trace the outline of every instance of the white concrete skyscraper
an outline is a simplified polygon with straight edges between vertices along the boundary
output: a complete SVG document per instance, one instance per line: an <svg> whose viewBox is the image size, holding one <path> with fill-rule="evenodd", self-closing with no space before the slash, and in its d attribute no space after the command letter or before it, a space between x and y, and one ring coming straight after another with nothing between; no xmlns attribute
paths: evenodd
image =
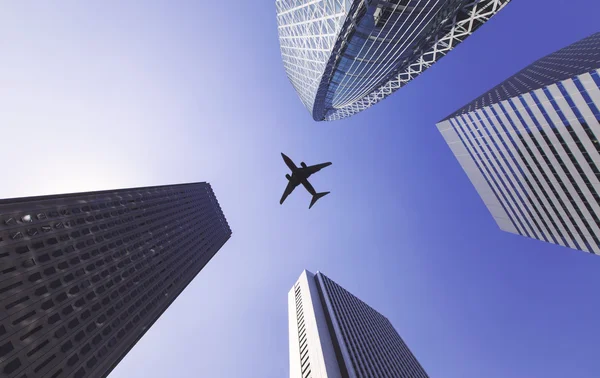
<svg viewBox="0 0 600 378"><path fill-rule="evenodd" d="M438 128L501 229L505 231L596 254L600 252L600 33L596 33L535 62L437 124Z"/></svg>
<svg viewBox="0 0 600 378"><path fill-rule="evenodd" d="M426 373L387 318L382 315L321 273L313 274L305 270L288 294L290 371L290 378L361 378L365 377L390 378L428 378Z"/></svg>

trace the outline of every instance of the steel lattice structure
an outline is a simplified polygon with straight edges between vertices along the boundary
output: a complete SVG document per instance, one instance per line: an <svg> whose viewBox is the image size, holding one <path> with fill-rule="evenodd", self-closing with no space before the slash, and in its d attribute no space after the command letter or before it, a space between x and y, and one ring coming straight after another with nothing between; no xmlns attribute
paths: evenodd
<svg viewBox="0 0 600 378"><path fill-rule="evenodd" d="M352 4L352 0L280 0L276 2L279 36L282 57L285 69L290 80L307 109L311 110L326 66L344 21Z"/></svg>
<svg viewBox="0 0 600 378"><path fill-rule="evenodd" d="M277 0L276 5L281 53L287 75L303 103L316 121L341 119L355 114L380 101L413 79L463 41L512 0L290 0Z"/></svg>

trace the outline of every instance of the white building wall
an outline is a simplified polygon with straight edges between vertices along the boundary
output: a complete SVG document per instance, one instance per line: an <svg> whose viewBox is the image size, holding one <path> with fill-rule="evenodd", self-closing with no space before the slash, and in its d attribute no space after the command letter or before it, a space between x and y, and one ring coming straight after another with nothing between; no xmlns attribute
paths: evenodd
<svg viewBox="0 0 600 378"><path fill-rule="evenodd" d="M510 232L593 253L600 254L600 205L598 201L600 183L594 171L600 170L600 125L597 114L600 107L600 76L595 72L581 74L545 87L469 112L452 117L436 125L501 229Z"/></svg>
<svg viewBox="0 0 600 378"><path fill-rule="evenodd" d="M467 175L486 206L492 215L498 225L502 230L516 234L518 234L518 232L505 211L483 175L469 154L466 148L455 131L452 127L448 119L437 124L438 129L444 138L463 169Z"/></svg>
<svg viewBox="0 0 600 378"><path fill-rule="evenodd" d="M314 274L304 270L288 294L288 300L290 355L290 378L342 378L336 357L335 352L316 284ZM305 355L303 340L304 331L306 334L307 354ZM311 364L307 369L303 369L307 364ZM299 288L299 295L296 294ZM299 312L302 314L299 319ZM299 296L300 301L296 301Z"/></svg>

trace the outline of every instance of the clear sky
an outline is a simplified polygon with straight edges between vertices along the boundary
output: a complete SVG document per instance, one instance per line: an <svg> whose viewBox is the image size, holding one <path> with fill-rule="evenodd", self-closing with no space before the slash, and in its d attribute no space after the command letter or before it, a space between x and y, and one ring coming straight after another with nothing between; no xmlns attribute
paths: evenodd
<svg viewBox="0 0 600 378"><path fill-rule="evenodd" d="M380 104L349 119L331 123L314 123L286 78L279 54L274 1L64 1L59 2L5 1L0 12L0 132L2 164L0 198L201 181L210 181L234 233L230 240L117 367L109 378L173 377L280 378L288 375L287 293L303 269L320 270L389 318L431 377L463 378L600 377L598 314L600 310L600 257L501 232L436 128L435 123L534 60L598 31L598 0L516 0L428 71ZM332 191L309 211L310 195L299 187L281 207L278 202L286 184L282 151L298 163L334 162L310 180L318 191Z"/></svg>

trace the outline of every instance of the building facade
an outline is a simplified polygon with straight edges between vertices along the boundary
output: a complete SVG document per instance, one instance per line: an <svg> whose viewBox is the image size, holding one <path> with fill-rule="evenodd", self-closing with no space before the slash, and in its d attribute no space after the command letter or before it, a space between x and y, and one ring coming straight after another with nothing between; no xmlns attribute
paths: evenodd
<svg viewBox="0 0 600 378"><path fill-rule="evenodd" d="M109 373L231 236L231 232L209 183L188 184L0 200L0 376L9 378L60 377L104 377Z"/></svg>
<svg viewBox="0 0 600 378"><path fill-rule="evenodd" d="M316 121L341 119L357 113L380 101L413 79L463 41L507 4L509 0L276 0L277 21L282 60L288 77L303 103Z"/></svg>
<svg viewBox="0 0 600 378"><path fill-rule="evenodd" d="M438 128L501 229L513 233L596 254L600 253L600 49L600 33L596 33L535 62L437 124Z"/></svg>
<svg viewBox="0 0 600 378"><path fill-rule="evenodd" d="M320 272L313 274L305 270L288 294L290 371L290 378L360 378L364 377L393 378L423 378L428 377L426 373L387 318L373 309Z"/></svg>

